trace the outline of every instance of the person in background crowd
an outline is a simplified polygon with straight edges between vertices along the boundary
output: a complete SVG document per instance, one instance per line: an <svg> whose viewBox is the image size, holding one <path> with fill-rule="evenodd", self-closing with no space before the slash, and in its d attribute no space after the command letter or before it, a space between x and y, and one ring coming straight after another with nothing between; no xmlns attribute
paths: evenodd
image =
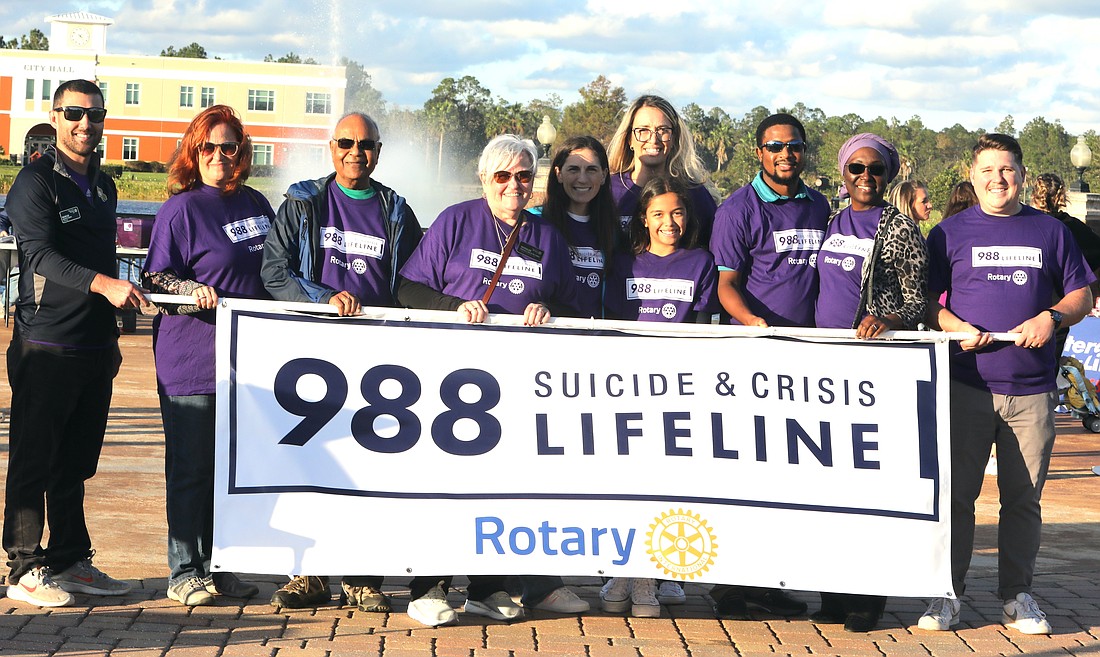
<svg viewBox="0 0 1100 657"><path fill-rule="evenodd" d="M1045 173L1036 177L1032 193L1031 206L1057 219L1068 228L1094 276L1100 276L1100 237L1083 221L1065 212L1067 201L1065 186L1061 178L1054 173ZM1056 332L1056 340L1055 355L1060 358L1069 334L1069 326L1061 326ZM1100 293L1100 287L1095 282L1091 287L1094 298Z"/></svg>
<svg viewBox="0 0 1100 657"><path fill-rule="evenodd" d="M457 204L444 210L427 231L420 245L402 269L398 297L400 303L414 308L456 311L465 322L484 323L490 313L522 314L525 326L544 325L553 315L576 314L577 286L569 246L562 234L541 217L524 210L532 192L538 157L534 142L507 133L494 138L485 146L477 166L485 197ZM434 626L456 622L457 615L445 597L452 578L439 576L416 576L410 583L409 617L425 625ZM471 575L464 612L506 621L518 618L522 612L505 590L505 576ZM505 254L507 244L515 244L510 254Z"/></svg>
<svg viewBox="0 0 1100 657"><path fill-rule="evenodd" d="M821 194L808 188L801 179L808 147L804 127L796 117L783 112L766 117L756 128L756 155L761 168L751 183L734 192L717 210L710 247L718 267L718 298L733 325L813 327L818 272L813 263L823 238L830 210L829 201ZM710 594L715 604L715 614L721 618L748 621L751 609L782 616L796 616L806 613L807 605L777 588L720 585L713 586Z"/></svg>
<svg viewBox="0 0 1100 657"><path fill-rule="evenodd" d="M129 592L130 584L110 577L92 565L93 552L85 518L84 501L85 482L96 473L112 395L112 384L121 364L114 308L135 308L146 302L140 290L129 281L116 278L117 193L112 179L101 171L97 148L101 140L106 113L102 91L94 82L75 78L56 87L49 116L58 143L19 172L5 200L17 238L20 263L26 275L20 277L14 329L6 358L11 397L3 542L8 558L7 597L41 607L67 606L76 601L72 593L117 596ZM48 547L41 546L46 520L50 526Z"/></svg>
<svg viewBox="0 0 1100 657"><path fill-rule="evenodd" d="M958 213L978 203L978 199L973 184L969 181L961 181L954 186L951 193L941 218L945 219Z"/></svg>
<svg viewBox="0 0 1100 657"><path fill-rule="evenodd" d="M619 211L621 226L625 231L634 215L642 188L652 178L662 176L676 179L689 189L694 210L700 224L700 244L708 245L717 205L709 189L709 174L696 152L695 144L688 126L669 101L656 95L643 95L634 100L628 108L608 147L612 192Z"/></svg>
<svg viewBox="0 0 1100 657"><path fill-rule="evenodd" d="M1069 230L1061 222L1019 202L1025 178L1022 148L1014 138L1001 134L985 134L972 149L971 178L979 203L939 223L929 234L931 300L925 321L936 330L971 333L973 338L959 342L951 358L951 556L954 595L962 596L973 550L976 502L983 483L985 466L992 444L997 447L1000 512L998 528L998 594L1002 602L1002 623L1025 634L1051 634L1051 625L1031 594L1042 529L1041 497L1055 438L1053 411L1056 400L1054 337L1056 329L1079 322L1093 306L1090 286L1095 280ZM948 630L960 621L961 604L955 596L934 599L917 624L922 630ZM1016 332L1016 341L993 343L991 332ZM946 308L936 300L943 291L947 294Z"/></svg>
<svg viewBox="0 0 1100 657"><path fill-rule="evenodd" d="M914 220L920 225L930 220L933 206L926 185L920 181L902 181L893 186L890 190L887 201L904 215Z"/></svg>
<svg viewBox="0 0 1100 657"><path fill-rule="evenodd" d="M547 181L546 200L541 210L542 216L562 233L568 242L578 285L578 308L580 316L602 318L606 285L607 267L619 237L617 213L611 193L608 158L603 146L595 138L587 136L568 139L558 150L552 162Z"/></svg>
<svg viewBox="0 0 1100 657"><path fill-rule="evenodd" d="M900 162L896 149L889 142L870 132L852 136L841 148L838 155L839 171L852 202L831 219L817 259L819 286L816 307L816 321L819 328L855 328L857 338L876 338L889 331L915 328L923 318L927 299L928 254L916 221L883 200L887 185L898 173ZM812 621L820 623L843 623L848 632L867 632L875 628L885 608L886 597L821 592L821 610L811 616Z"/></svg>
<svg viewBox="0 0 1100 657"><path fill-rule="evenodd" d="M231 572L211 572L215 436L215 309L220 296L269 299L259 275L263 243L275 213L264 196L244 184L251 172L252 145L236 112L226 105L214 105L193 118L168 166L168 201L158 210L142 275L146 287L156 293L193 296L194 305L165 306L153 321L153 346L165 441L165 467L169 578L167 597L186 606L214 604L213 593L248 599L259 592L255 585L243 583Z"/></svg>
<svg viewBox="0 0 1100 657"><path fill-rule="evenodd" d="M336 124L329 145L334 172L323 178L295 183L288 190L264 245L261 277L268 291L276 300L332 304L341 316L358 314L361 305L395 307L398 272L419 244L423 233L414 212L403 197L371 177L379 161L382 144L377 123L363 112L348 112ZM272 595L272 606L300 609L329 601L328 577L298 575ZM390 602L381 589L383 576L345 576L342 581L342 594L363 612L390 612Z"/></svg>

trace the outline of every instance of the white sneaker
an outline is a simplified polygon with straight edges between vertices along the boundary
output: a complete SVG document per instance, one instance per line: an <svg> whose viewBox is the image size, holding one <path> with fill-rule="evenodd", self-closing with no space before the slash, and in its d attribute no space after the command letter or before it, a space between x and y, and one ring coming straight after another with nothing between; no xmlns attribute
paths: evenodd
<svg viewBox="0 0 1100 657"><path fill-rule="evenodd" d="M433 627L457 622L457 614L447 601L445 593L441 585L437 584L420 597L411 601L408 606L407 613L410 618L426 626Z"/></svg>
<svg viewBox="0 0 1100 657"><path fill-rule="evenodd" d="M185 606L215 605L214 596L208 590L203 579L196 576L190 576L169 586L167 590L167 597L171 600L178 602Z"/></svg>
<svg viewBox="0 0 1100 657"><path fill-rule="evenodd" d="M677 582L665 580L660 582L657 589L656 597L661 604L668 605L673 605L684 604L686 601L686 595L681 585Z"/></svg>
<svg viewBox="0 0 1100 657"><path fill-rule="evenodd" d="M62 572L53 575L54 581L63 589L71 593L81 593L105 596L119 596L130 592L131 587L129 583L112 578L104 573L93 565L90 556L77 562Z"/></svg>
<svg viewBox="0 0 1100 657"><path fill-rule="evenodd" d="M633 582L631 593L631 600L632 604L631 611L632 616L644 618L659 618L661 614L660 604L656 596L656 580L649 578L636 578Z"/></svg>
<svg viewBox="0 0 1100 657"><path fill-rule="evenodd" d="M498 591L481 600L467 599L463 609L465 612L498 620L507 621L514 620L522 614L522 608L516 604L506 592Z"/></svg>
<svg viewBox="0 0 1100 657"><path fill-rule="evenodd" d="M1003 623L1006 627L1017 630L1024 634L1033 635L1051 635L1052 629L1043 612L1029 593L1021 592L1013 599L1004 601L1003 610Z"/></svg>
<svg viewBox="0 0 1100 657"><path fill-rule="evenodd" d="M606 612L611 613L623 613L631 606L631 600L632 578L612 578L601 587L600 596L602 609Z"/></svg>
<svg viewBox="0 0 1100 657"><path fill-rule="evenodd" d="M590 610L590 604L576 595L572 590L567 587L560 587L552 592L540 602L534 606L535 609L559 613L565 613L569 614L586 612Z"/></svg>
<svg viewBox="0 0 1100 657"><path fill-rule="evenodd" d="M920 629L932 631L947 631L959 622L960 616L961 604L957 599L945 598L938 598L933 600L924 614L919 620L917 625Z"/></svg>
<svg viewBox="0 0 1100 657"><path fill-rule="evenodd" d="M72 594L64 590L52 579L48 570L45 566L38 566L23 574L19 579L17 583L8 585L6 597L41 607L58 607L72 605L76 599Z"/></svg>

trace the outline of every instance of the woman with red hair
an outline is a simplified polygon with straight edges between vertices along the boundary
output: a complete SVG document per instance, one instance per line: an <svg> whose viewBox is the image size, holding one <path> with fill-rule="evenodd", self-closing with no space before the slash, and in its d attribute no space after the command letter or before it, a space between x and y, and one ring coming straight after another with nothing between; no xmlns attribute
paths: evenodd
<svg viewBox="0 0 1100 657"><path fill-rule="evenodd" d="M231 107L216 104L200 113L190 123L170 163L167 184L170 197L157 213L142 278L153 292L193 296L192 305L163 307L153 322L153 343L165 443L166 502L168 527L169 598L187 606L213 604L213 593L246 598L257 594L257 586L241 582L232 572L210 572L212 539L215 418L215 309L219 296L270 299L259 276L264 241L274 213L267 199L244 184L251 170L252 146L241 122Z"/></svg>

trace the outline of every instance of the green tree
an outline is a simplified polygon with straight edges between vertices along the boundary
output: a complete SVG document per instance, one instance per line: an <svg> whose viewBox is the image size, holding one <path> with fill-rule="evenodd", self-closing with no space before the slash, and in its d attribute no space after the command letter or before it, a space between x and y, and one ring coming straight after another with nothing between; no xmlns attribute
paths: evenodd
<svg viewBox="0 0 1100 657"><path fill-rule="evenodd" d="M45 51L49 49L49 43L48 39L40 29L31 29L28 35L23 35L20 40L20 49L25 50L30 50Z"/></svg>
<svg viewBox="0 0 1100 657"><path fill-rule="evenodd" d="M190 44L176 49L173 45L161 51L160 56L165 57L179 57L186 58L207 59L208 55L206 49L195 41Z"/></svg>
<svg viewBox="0 0 1100 657"><path fill-rule="evenodd" d="M302 59L300 55L291 51L286 54L276 59L270 53L266 55L263 61L271 63L269 62L296 64L318 65L318 63L315 59L311 58Z"/></svg>
<svg viewBox="0 0 1100 657"><path fill-rule="evenodd" d="M1075 179L1074 170L1069 158L1069 153L1075 141L1065 130L1059 121L1050 122L1040 115L1028 122L1020 132L1017 138L1024 153L1024 163L1031 176L1049 172L1058 174L1065 180Z"/></svg>
<svg viewBox="0 0 1100 657"><path fill-rule="evenodd" d="M372 86L372 78L360 63L343 56L340 60L340 65L345 66L347 83L345 89L344 111L361 111L368 114L377 121L383 124L386 111L386 103L381 92Z"/></svg>
<svg viewBox="0 0 1100 657"><path fill-rule="evenodd" d="M623 88L614 86L605 76L601 75L579 90L581 100L565 107L559 134L560 139L576 136L591 135L606 144L611 140L626 105L626 96Z"/></svg>
<svg viewBox="0 0 1100 657"><path fill-rule="evenodd" d="M1004 134L1015 137L1016 133L1014 122L1014 117L1010 114L1005 116L995 129L994 132Z"/></svg>
<svg viewBox="0 0 1100 657"><path fill-rule="evenodd" d="M454 173L468 169L471 162L476 160L486 141L486 116L492 106L491 92L472 76L465 76L457 80L451 77L444 78L434 90L431 98L425 103L424 113L434 135L438 136L437 172L441 177L448 168Z"/></svg>

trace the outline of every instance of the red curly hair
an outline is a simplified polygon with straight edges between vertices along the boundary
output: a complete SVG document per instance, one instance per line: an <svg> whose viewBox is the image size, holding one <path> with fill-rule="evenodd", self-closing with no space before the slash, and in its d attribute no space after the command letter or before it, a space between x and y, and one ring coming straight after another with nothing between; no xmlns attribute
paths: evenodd
<svg viewBox="0 0 1100 657"><path fill-rule="evenodd" d="M168 168L167 185L169 196L192 190L200 186L202 182L199 170L199 150L214 128L221 124L225 124L239 135L240 145L236 156L233 174L227 182L223 195L234 194L250 175L253 151L250 137L246 134L243 124L234 109L226 105L214 105L201 112L192 120L184 134L180 144L170 161Z"/></svg>

